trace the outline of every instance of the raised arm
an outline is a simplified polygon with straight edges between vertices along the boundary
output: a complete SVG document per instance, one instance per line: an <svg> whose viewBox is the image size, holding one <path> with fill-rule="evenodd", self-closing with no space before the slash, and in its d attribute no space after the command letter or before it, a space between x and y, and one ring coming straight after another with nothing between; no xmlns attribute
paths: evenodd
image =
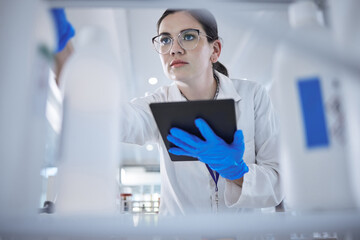
<svg viewBox="0 0 360 240"><path fill-rule="evenodd" d="M75 31L72 25L68 20L66 16L65 10L61 8L55 8L50 10L53 17L55 28L56 26L57 42L57 48L55 52L55 67L54 71L56 78L56 82L59 86L59 81L62 69L66 60L70 57L74 50L70 39L75 35Z"/></svg>

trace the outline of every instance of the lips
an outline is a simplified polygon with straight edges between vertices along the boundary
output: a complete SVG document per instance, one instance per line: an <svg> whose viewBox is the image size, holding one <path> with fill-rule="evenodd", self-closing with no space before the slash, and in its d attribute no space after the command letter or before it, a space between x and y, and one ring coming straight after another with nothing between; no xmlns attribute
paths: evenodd
<svg viewBox="0 0 360 240"><path fill-rule="evenodd" d="M170 64L171 67L179 67L184 65L189 63L186 62L181 60L180 60L173 60Z"/></svg>

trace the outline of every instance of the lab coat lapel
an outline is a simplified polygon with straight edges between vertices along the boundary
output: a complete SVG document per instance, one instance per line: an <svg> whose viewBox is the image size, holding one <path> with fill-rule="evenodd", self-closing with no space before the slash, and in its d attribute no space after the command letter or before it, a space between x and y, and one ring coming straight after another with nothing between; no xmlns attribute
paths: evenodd
<svg viewBox="0 0 360 240"><path fill-rule="evenodd" d="M218 99L234 99L235 102L237 102L241 100L241 97L236 90L233 84L231 79L230 79L224 75L216 71L215 70L215 74L219 77L220 83L220 87L218 97Z"/></svg>
<svg viewBox="0 0 360 240"><path fill-rule="evenodd" d="M186 99L182 96L180 91L175 83L172 83L169 88L168 97L167 101L169 102L186 101Z"/></svg>

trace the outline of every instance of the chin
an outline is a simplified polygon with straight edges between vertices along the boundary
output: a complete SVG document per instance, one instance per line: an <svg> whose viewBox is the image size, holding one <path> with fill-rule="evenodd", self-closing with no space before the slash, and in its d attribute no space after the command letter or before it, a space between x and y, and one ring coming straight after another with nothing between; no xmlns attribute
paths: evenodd
<svg viewBox="0 0 360 240"><path fill-rule="evenodd" d="M187 80L186 81L187 78L183 76L175 75L171 75L170 79L174 81L181 82L186 82Z"/></svg>
<svg viewBox="0 0 360 240"><path fill-rule="evenodd" d="M189 74L186 72L178 72L176 73L172 72L168 74L169 79L176 81L181 81L182 83L182 81L186 82L187 80L188 78L189 80Z"/></svg>
<svg viewBox="0 0 360 240"><path fill-rule="evenodd" d="M172 68L168 69L167 74L168 75L170 79L175 80L179 80L189 78L189 69L186 69L184 65L183 67L177 68Z"/></svg>

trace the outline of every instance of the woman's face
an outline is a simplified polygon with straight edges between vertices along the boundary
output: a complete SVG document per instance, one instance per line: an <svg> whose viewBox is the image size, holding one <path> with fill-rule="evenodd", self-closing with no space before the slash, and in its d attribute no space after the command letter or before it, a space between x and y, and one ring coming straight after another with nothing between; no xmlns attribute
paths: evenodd
<svg viewBox="0 0 360 240"><path fill-rule="evenodd" d="M164 33L169 33L174 40L171 50L165 54L160 54L163 69L168 78L177 81L185 83L192 80L200 77L210 72L212 75L212 63L210 59L214 51L211 43L208 43L207 38L202 34L206 34L200 23L187 12L182 11L171 14L164 18L159 27L159 34ZM191 50L186 50L181 47L177 41L177 37L180 32L187 29L196 29L200 30L200 38L197 46Z"/></svg>

